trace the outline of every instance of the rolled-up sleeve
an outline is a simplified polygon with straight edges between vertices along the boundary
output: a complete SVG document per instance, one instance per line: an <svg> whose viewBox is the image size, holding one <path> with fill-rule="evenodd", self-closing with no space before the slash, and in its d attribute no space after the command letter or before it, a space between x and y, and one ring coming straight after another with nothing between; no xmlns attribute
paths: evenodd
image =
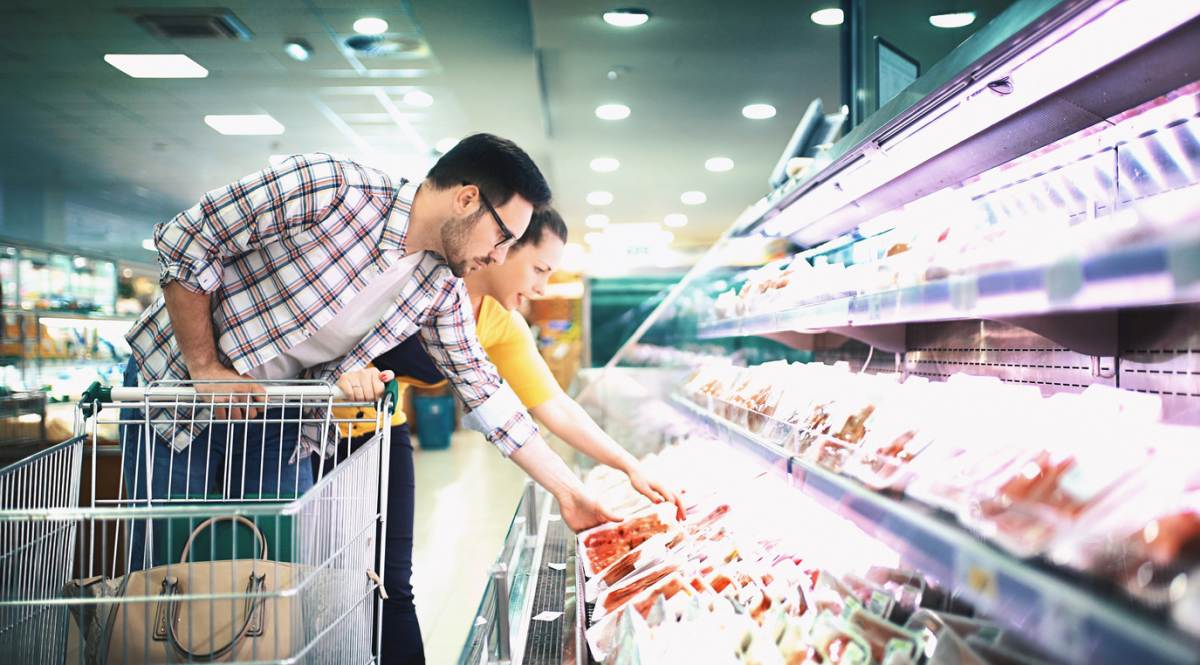
<svg viewBox="0 0 1200 665"><path fill-rule="evenodd" d="M537 426L511 388L504 383L478 341L468 296L461 280L450 279L435 306L435 313L421 329L422 340L435 363L449 381L452 388L468 410L463 424L480 432L507 457L538 434Z"/></svg>
<svg viewBox="0 0 1200 665"><path fill-rule="evenodd" d="M338 199L345 183L340 164L332 156L316 153L290 157L277 165L247 176L232 184L209 192L194 206L155 228L154 241L158 254L161 286L174 282L195 293L211 293L220 287L224 259L258 248L282 236L303 230L325 218Z"/></svg>

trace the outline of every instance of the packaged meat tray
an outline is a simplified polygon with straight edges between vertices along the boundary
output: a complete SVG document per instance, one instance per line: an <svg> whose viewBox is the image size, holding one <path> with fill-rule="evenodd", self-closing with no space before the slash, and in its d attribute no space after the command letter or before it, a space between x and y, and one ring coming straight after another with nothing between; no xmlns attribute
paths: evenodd
<svg viewBox="0 0 1200 665"><path fill-rule="evenodd" d="M1085 396L1061 393L1043 401L1045 413L1034 444L998 470L974 485L972 501L960 508L959 519L1018 556L1029 557L1043 553L1058 534L1067 531L1090 508L1115 491L1150 459L1151 449L1139 443L1147 425L1140 418L1118 412L1108 417L1098 417L1093 403Z"/></svg>
<svg viewBox="0 0 1200 665"><path fill-rule="evenodd" d="M590 578L614 563L624 555L656 534L665 533L677 524L675 504L666 503L652 506L644 512L627 518L623 522L602 525L578 534L580 553L586 575Z"/></svg>

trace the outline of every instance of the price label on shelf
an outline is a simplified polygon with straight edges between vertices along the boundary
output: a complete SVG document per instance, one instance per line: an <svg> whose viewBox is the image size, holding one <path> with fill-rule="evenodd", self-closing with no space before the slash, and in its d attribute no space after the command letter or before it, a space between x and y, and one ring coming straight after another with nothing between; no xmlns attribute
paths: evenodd
<svg viewBox="0 0 1200 665"><path fill-rule="evenodd" d="M965 591L971 598L978 609L985 611L996 603L999 593L998 574L995 568L980 558L973 555L969 552L960 550L956 552L954 576L958 587Z"/></svg>

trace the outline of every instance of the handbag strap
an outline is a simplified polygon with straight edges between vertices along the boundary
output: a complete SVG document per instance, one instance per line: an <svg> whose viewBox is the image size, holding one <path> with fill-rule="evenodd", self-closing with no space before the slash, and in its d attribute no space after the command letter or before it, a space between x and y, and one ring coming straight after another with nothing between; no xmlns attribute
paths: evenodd
<svg viewBox="0 0 1200 665"><path fill-rule="evenodd" d="M264 599L258 596L265 588L265 575L256 575L251 571L244 604L244 617L240 630L224 645L207 652L195 652L183 645L176 632L176 626L179 607L174 598L180 589L178 579L171 576L163 581L164 591L166 595L168 637L172 646L190 661L210 662L222 657L234 650L241 641L247 636L256 613L261 611Z"/></svg>
<svg viewBox="0 0 1200 665"><path fill-rule="evenodd" d="M253 531L261 550L261 560L268 561L268 543L266 537L253 521L239 515L231 516L218 516L209 518L197 526L191 533L183 548L179 564L187 563L191 546L200 532L218 522L225 521L232 521L244 525Z"/></svg>

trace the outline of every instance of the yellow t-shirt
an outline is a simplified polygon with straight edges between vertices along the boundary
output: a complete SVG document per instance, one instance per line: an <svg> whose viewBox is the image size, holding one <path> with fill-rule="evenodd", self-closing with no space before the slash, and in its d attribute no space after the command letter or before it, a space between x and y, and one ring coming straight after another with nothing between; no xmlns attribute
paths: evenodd
<svg viewBox="0 0 1200 665"><path fill-rule="evenodd" d="M484 296L476 326L478 340L504 380L509 383L525 407L532 410L560 394L562 390L538 350L531 330L519 313L507 310L491 296ZM338 423L342 435L356 437L374 431L374 423ZM333 410L333 418L371 418L375 413L373 409L358 409L351 407L340 407ZM429 385L407 377L399 377L400 402L403 403L404 394L409 385L428 387ZM403 409L396 409L391 422L393 426L407 422Z"/></svg>

